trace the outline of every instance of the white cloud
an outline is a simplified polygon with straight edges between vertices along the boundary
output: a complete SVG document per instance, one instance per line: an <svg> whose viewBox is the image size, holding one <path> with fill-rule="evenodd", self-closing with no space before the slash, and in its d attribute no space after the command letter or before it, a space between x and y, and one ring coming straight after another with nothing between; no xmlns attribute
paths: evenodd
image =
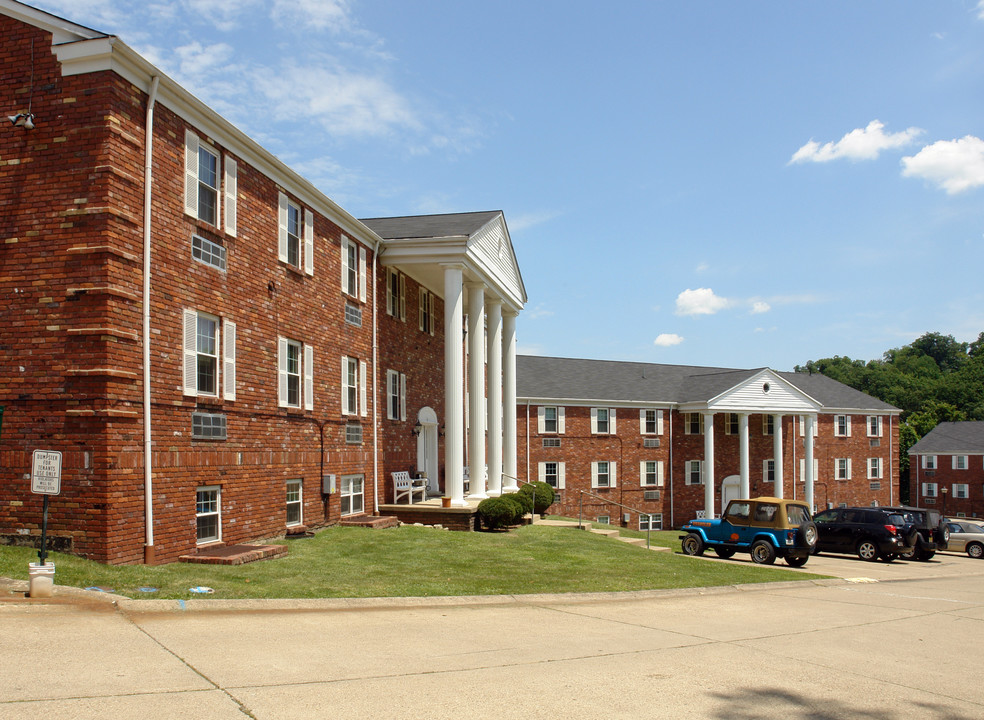
<svg viewBox="0 0 984 720"><path fill-rule="evenodd" d="M337 32L350 29L352 24L348 0L274 0L271 15L276 22L284 26L296 26L301 29L328 30L332 32Z"/></svg>
<svg viewBox="0 0 984 720"><path fill-rule="evenodd" d="M696 315L714 314L731 306L732 301L715 295L712 289L705 288L694 289L688 289L680 293L676 300L676 314L685 316Z"/></svg>
<svg viewBox="0 0 984 720"><path fill-rule="evenodd" d="M663 333L658 335L654 341L654 345L661 347L669 347L681 344L685 339L679 335L672 333Z"/></svg>
<svg viewBox="0 0 984 720"><path fill-rule="evenodd" d="M221 31L230 31L238 28L240 18L251 13L254 7L258 6L262 0L184 0L184 4L187 8L191 17L199 17L212 24Z"/></svg>
<svg viewBox="0 0 984 720"><path fill-rule="evenodd" d="M520 232L527 229L547 222L561 215L561 213L553 211L541 211L521 214L507 219L507 223L511 232Z"/></svg>
<svg viewBox="0 0 984 720"><path fill-rule="evenodd" d="M811 139L792 156L790 164L805 162L827 162L838 159L865 160L877 158L881 151L903 147L912 143L923 131L917 128L910 128L904 131L887 134L883 132L884 124L877 120L872 120L866 128L852 130L836 142L829 142L822 145Z"/></svg>
<svg viewBox="0 0 984 720"><path fill-rule="evenodd" d="M976 7L978 19L984 20L984 0L979 0L977 7Z"/></svg>
<svg viewBox="0 0 984 720"><path fill-rule="evenodd" d="M771 310L771 306L766 302L758 300L760 301L752 301L752 305L751 314L760 314L768 312Z"/></svg>
<svg viewBox="0 0 984 720"><path fill-rule="evenodd" d="M931 181L944 188L948 194L955 194L984 184L984 140L970 135L950 141L939 141L923 148L915 156L902 158L903 169L902 174L906 177L918 177Z"/></svg>
<svg viewBox="0 0 984 720"><path fill-rule="evenodd" d="M700 262L695 269L696 273L702 273L708 271L710 268L709 264L705 262Z"/></svg>
<svg viewBox="0 0 984 720"><path fill-rule="evenodd" d="M541 303L536 306L528 309L524 311L524 317L532 320L554 316L554 311L546 309Z"/></svg>

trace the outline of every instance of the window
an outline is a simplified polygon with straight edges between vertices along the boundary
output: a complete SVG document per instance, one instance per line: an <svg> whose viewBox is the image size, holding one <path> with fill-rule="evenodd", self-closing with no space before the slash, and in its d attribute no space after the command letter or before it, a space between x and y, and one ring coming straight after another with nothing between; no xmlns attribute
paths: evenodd
<svg viewBox="0 0 984 720"><path fill-rule="evenodd" d="M202 263L216 268L223 271L227 270L226 250L222 245L197 235L192 235L192 242L193 258Z"/></svg>
<svg viewBox="0 0 984 720"><path fill-rule="evenodd" d="M547 448L558 448L562 446L560 438L542 438L542 447Z"/></svg>
<svg viewBox="0 0 984 720"><path fill-rule="evenodd" d="M655 514L640 514L639 519L639 531L658 530L662 530L662 513L657 513Z"/></svg>
<svg viewBox="0 0 984 720"><path fill-rule="evenodd" d="M685 485L698 485L703 484L703 476L702 471L703 461L697 460L693 460L685 462Z"/></svg>
<svg viewBox="0 0 984 720"><path fill-rule="evenodd" d="M600 524L610 524L610 515L598 515L596 521Z"/></svg>
<svg viewBox="0 0 984 720"><path fill-rule="evenodd" d="M359 327L362 327L362 310L361 306L349 302L345 302L344 318L346 323Z"/></svg>
<svg viewBox="0 0 984 720"><path fill-rule="evenodd" d="M882 458L868 458L868 479L882 479Z"/></svg>
<svg viewBox="0 0 984 720"><path fill-rule="evenodd" d="M305 410L313 410L313 347L288 338L280 337L278 341L278 401L280 407L299 408L303 405Z"/></svg>
<svg viewBox="0 0 984 720"><path fill-rule="evenodd" d="M957 470L966 470L968 467L968 455L955 455L951 457L952 465L952 469Z"/></svg>
<svg viewBox="0 0 984 720"><path fill-rule="evenodd" d="M366 302L367 292L367 262L366 249L344 235L341 242L341 282L342 292L362 302Z"/></svg>
<svg viewBox="0 0 984 720"><path fill-rule="evenodd" d="M738 435L740 432L740 426L739 415L736 413L728 413L726 416L725 430L727 435Z"/></svg>
<svg viewBox="0 0 984 720"><path fill-rule="evenodd" d="M387 370L387 418L391 420L406 420L406 375L393 370Z"/></svg>
<svg viewBox="0 0 984 720"><path fill-rule="evenodd" d="M420 287L418 298L418 325L420 331L431 335L435 335L435 296L429 291Z"/></svg>
<svg viewBox="0 0 984 720"><path fill-rule="evenodd" d="M392 268L387 268L387 314L402 321L405 321L406 312L405 305L405 275L402 273Z"/></svg>
<svg viewBox="0 0 984 720"><path fill-rule="evenodd" d="M685 429L685 434L692 435L702 434L703 432L704 419L702 413L686 413L684 417Z"/></svg>
<svg viewBox="0 0 984 720"><path fill-rule="evenodd" d="M616 463L607 461L596 461L591 463L591 468L592 488L610 488L615 487L616 481L615 477Z"/></svg>
<svg viewBox="0 0 984 720"><path fill-rule="evenodd" d="M362 425L355 423L347 423L345 429L345 440L347 444L362 444Z"/></svg>
<svg viewBox="0 0 984 720"><path fill-rule="evenodd" d="M218 152L202 142L196 134L190 130L185 131L185 165L184 210L187 215L214 226L219 227L220 191L220 162ZM226 234L236 236L237 182L237 163L232 157L224 156L224 173L224 223Z"/></svg>
<svg viewBox="0 0 984 720"><path fill-rule="evenodd" d="M775 483L775 459L765 459L763 462L763 483Z"/></svg>
<svg viewBox="0 0 984 720"><path fill-rule="evenodd" d="M835 460L835 478L838 480L850 480L852 476L852 462L850 458L839 458Z"/></svg>
<svg viewBox="0 0 984 720"><path fill-rule="evenodd" d="M352 357L343 357L341 364L341 396L342 404L341 411L343 415L368 415L367 388L367 363Z"/></svg>
<svg viewBox="0 0 984 720"><path fill-rule="evenodd" d="M197 544L221 541L221 509L220 498L221 494L220 487L199 487L196 491L196 514Z"/></svg>
<svg viewBox="0 0 984 720"><path fill-rule="evenodd" d="M278 256L281 261L309 275L313 275L314 247L313 212L298 205L281 192L278 197Z"/></svg>
<svg viewBox="0 0 984 720"><path fill-rule="evenodd" d="M227 400L235 400L236 370L236 324L230 321L221 321L218 317L187 308L183 312L183 391L186 396L220 397L220 379L222 380L222 396ZM220 326L224 336L220 356ZM220 378L220 361L224 377Z"/></svg>
<svg viewBox="0 0 984 720"><path fill-rule="evenodd" d="M804 457L799 460L799 473L798 482L805 482L806 476L806 462ZM813 461L812 476L814 481L819 480L819 458L815 457Z"/></svg>
<svg viewBox="0 0 984 720"><path fill-rule="evenodd" d="M969 496L969 484L963 484L955 483L952 487L952 497L955 499L967 499Z"/></svg>
<svg viewBox="0 0 984 720"><path fill-rule="evenodd" d="M834 435L837 437L850 437L851 433L851 417L848 415L836 415L834 419Z"/></svg>
<svg viewBox="0 0 984 720"><path fill-rule="evenodd" d="M615 434L615 410L607 408L591 408L590 414L591 418L591 434Z"/></svg>
<svg viewBox="0 0 984 720"><path fill-rule="evenodd" d="M867 428L867 437L877 437L879 438L883 436L882 416L867 416L867 420L866 424Z"/></svg>
<svg viewBox="0 0 984 720"><path fill-rule="evenodd" d="M538 465L538 477L539 481L547 483L556 490L561 490L565 488L565 462L540 462Z"/></svg>
<svg viewBox="0 0 984 720"><path fill-rule="evenodd" d="M225 440L227 436L227 421L226 416L221 414L201 413L192 413L192 435L193 439L215 440Z"/></svg>
<svg viewBox="0 0 984 720"><path fill-rule="evenodd" d="M659 487L664 484L663 461L640 461L640 484L643 486L652 486Z"/></svg>
<svg viewBox="0 0 984 720"><path fill-rule="evenodd" d="M286 486L286 524L288 527L302 525L302 480L288 480Z"/></svg>
<svg viewBox="0 0 984 720"><path fill-rule="evenodd" d="M640 412L640 433L644 435L661 435L663 432L663 410L643 409Z"/></svg>
<svg viewBox="0 0 984 720"><path fill-rule="evenodd" d="M556 407L540 406L537 411L538 434L545 434L554 433L561 434L565 433L565 408L561 407Z"/></svg>
<svg viewBox="0 0 984 720"><path fill-rule="evenodd" d="M937 498L937 483L922 483L922 496L925 498Z"/></svg>
<svg viewBox="0 0 984 720"><path fill-rule="evenodd" d="M937 466L937 456L933 455L923 455L921 463L923 468L929 470L935 470Z"/></svg>
<svg viewBox="0 0 984 720"><path fill-rule="evenodd" d="M341 490L340 494L341 510L342 515L350 515L364 512L364 475L349 475L341 477Z"/></svg>
<svg viewBox="0 0 984 720"><path fill-rule="evenodd" d="M806 420L806 416L798 416L799 432L800 437L805 437ZM815 416L813 419L813 436L818 437L819 424L818 420Z"/></svg>
<svg viewBox="0 0 984 720"><path fill-rule="evenodd" d="M772 414L763 415L763 436L773 436L775 433L775 427L774 422L775 418Z"/></svg>

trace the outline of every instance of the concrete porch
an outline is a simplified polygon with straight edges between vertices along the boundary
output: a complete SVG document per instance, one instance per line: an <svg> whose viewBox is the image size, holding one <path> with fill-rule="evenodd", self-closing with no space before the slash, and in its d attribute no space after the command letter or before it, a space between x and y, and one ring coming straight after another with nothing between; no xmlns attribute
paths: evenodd
<svg viewBox="0 0 984 720"><path fill-rule="evenodd" d="M411 504L404 503L396 504L379 504L379 515L394 516L404 523L420 523L428 525L441 525L455 531L474 531L478 529L477 507L480 501L466 498L467 507L442 507L442 497L432 497L425 500Z"/></svg>

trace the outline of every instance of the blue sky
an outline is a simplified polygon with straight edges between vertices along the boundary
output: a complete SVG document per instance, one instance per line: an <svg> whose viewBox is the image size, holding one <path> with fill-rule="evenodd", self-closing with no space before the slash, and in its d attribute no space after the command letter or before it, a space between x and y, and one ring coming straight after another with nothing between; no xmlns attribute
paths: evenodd
<svg viewBox="0 0 984 720"><path fill-rule="evenodd" d="M121 38L308 178L356 217L501 209L505 213L530 300L518 323L520 352L561 356L787 370L810 359L839 355L868 360L934 330L972 341L984 328L984 0L657 2L382 0L36 0L31 4Z"/></svg>

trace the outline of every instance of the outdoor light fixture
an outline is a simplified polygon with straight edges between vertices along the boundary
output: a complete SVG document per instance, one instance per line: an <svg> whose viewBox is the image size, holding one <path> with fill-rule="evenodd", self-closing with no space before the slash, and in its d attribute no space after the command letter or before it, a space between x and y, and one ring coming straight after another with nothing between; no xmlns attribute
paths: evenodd
<svg viewBox="0 0 984 720"><path fill-rule="evenodd" d="M412 435L416 437L420 435L422 429L422 425L418 420L412 430Z"/></svg>
<svg viewBox="0 0 984 720"><path fill-rule="evenodd" d="M8 116L8 119L14 127L23 127L28 130L32 130L36 127L34 121L35 117L33 113L28 112L26 113L19 113L15 115Z"/></svg>

